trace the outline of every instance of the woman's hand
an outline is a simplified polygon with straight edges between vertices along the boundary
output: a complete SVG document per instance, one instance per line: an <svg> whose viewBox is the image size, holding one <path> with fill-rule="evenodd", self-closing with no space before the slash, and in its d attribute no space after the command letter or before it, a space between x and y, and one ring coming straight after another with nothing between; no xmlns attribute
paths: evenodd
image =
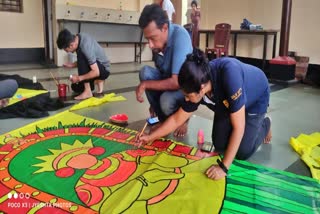
<svg viewBox="0 0 320 214"><path fill-rule="evenodd" d="M206 172L206 176L207 174L208 178L215 180L218 180L223 178L227 175L220 167L220 166L213 164L215 165L212 165Z"/></svg>
<svg viewBox="0 0 320 214"><path fill-rule="evenodd" d="M137 133L136 137L135 138L135 145L139 148L143 145L144 145L151 141L150 135L144 135L144 133Z"/></svg>

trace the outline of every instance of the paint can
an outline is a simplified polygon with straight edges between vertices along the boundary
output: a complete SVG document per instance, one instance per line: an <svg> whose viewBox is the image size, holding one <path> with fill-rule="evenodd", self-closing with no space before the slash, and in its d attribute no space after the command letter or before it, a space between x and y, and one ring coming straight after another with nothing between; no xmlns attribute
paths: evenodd
<svg viewBox="0 0 320 214"><path fill-rule="evenodd" d="M68 90L69 92L69 85L65 84L60 84L56 85L58 86L58 93L59 97L66 97L67 93Z"/></svg>

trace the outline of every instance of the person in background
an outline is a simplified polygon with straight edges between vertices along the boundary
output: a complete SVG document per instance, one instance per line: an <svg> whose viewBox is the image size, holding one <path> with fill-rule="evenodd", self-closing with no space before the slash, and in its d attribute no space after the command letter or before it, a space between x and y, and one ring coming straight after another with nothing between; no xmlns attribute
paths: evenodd
<svg viewBox="0 0 320 214"><path fill-rule="evenodd" d="M193 47L199 47L199 37L198 33L200 25L200 9L198 7L197 1L193 0L191 3L192 11L190 14L190 16L192 24L192 43Z"/></svg>
<svg viewBox="0 0 320 214"><path fill-rule="evenodd" d="M179 109L181 103L184 99L184 96L179 89L178 79L178 75L182 65L186 58L187 54L192 53L192 46L190 37L185 29L181 26L169 22L167 15L158 4L152 4L144 7L139 20L139 25L143 31L145 37L148 41L149 46L152 50L153 54L153 60L155 63L156 68L149 66L143 66L139 73L140 83L136 89L136 97L137 101L142 102L144 101L143 97L144 91L150 104L150 112L151 116L158 116L161 123L170 115ZM177 127L174 133L175 136L184 136L187 131L187 122Z"/></svg>
<svg viewBox="0 0 320 214"><path fill-rule="evenodd" d="M68 63L63 65L70 68L78 67L78 75L71 75L69 80L73 83L71 87L76 92L81 94L77 96L73 99L80 100L86 99L93 96L92 91L94 88L94 84L97 84L98 90L96 96L100 97L103 96L103 90L105 81L108 77L110 73L110 63L102 47L89 35L84 33L80 33L74 36L68 29L63 29L59 34L57 40L57 44L58 48L64 50L68 53L77 53L77 61L74 63Z"/></svg>
<svg viewBox="0 0 320 214"><path fill-rule="evenodd" d="M0 108L6 107L8 105L9 101L9 100L16 92L18 88L18 85L16 80L11 79L8 79L0 81Z"/></svg>
<svg viewBox="0 0 320 214"><path fill-rule="evenodd" d="M169 0L156 0L155 3L159 4L163 10L167 13L168 18L170 22L173 22L173 17L175 14L175 9L171 1Z"/></svg>
<svg viewBox="0 0 320 214"><path fill-rule="evenodd" d="M185 96L185 100L180 109L172 115L156 130L149 135L136 136L136 140L139 145L147 143L164 136L174 130L186 121L198 107L201 104L205 105L210 109L215 112L212 131L212 139L215 151L224 155L222 161L212 165L206 172L207 176L212 179L217 180L226 176L229 168L235 158L244 160L250 157L262 143L269 143L271 139L271 120L266 115L269 102L270 90L268 81L263 71L256 67L243 63L236 59L225 57L213 60L208 63L203 52L198 49L194 49L193 54L188 55L187 59L184 63L179 74L179 84Z"/></svg>

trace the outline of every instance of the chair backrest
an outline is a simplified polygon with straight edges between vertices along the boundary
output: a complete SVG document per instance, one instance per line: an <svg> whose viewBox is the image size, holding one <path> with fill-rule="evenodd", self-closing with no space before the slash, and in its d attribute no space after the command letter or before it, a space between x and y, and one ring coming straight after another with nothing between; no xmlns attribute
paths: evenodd
<svg viewBox="0 0 320 214"><path fill-rule="evenodd" d="M214 48L224 49L226 52L228 49L230 37L231 25L226 23L220 23L215 26L214 41Z"/></svg>

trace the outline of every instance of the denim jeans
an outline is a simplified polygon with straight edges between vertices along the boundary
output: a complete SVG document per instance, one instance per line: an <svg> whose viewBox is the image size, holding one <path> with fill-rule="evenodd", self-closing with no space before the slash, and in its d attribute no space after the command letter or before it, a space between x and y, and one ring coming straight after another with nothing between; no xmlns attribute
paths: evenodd
<svg viewBox="0 0 320 214"><path fill-rule="evenodd" d="M164 121L166 118L178 110L181 105L182 101L184 100L184 96L182 92L180 90L172 91L164 91L146 90L145 92L148 100L153 110L154 110L160 121ZM151 80L161 80L166 79L172 77L162 73L156 68L148 66L144 66L140 71L139 75L140 81Z"/></svg>
<svg viewBox="0 0 320 214"><path fill-rule="evenodd" d="M269 130L271 125L270 120L265 118L265 114L251 114L246 112L245 119L246 119L244 135L240 144L236 157L238 159L244 160L249 158L258 148L261 145ZM230 134L231 136L232 127L230 122L230 118L229 114L223 114L215 115L213 127L212 136L213 143L217 152L222 153L226 150L229 142Z"/></svg>

